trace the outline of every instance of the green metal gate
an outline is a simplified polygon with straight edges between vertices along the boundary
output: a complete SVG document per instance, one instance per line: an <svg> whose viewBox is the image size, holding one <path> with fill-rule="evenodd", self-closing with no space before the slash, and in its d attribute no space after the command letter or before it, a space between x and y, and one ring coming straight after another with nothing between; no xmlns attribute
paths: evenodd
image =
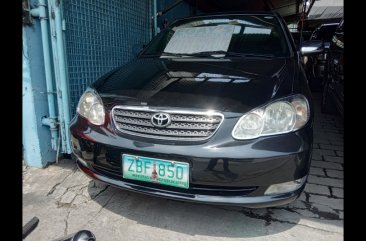
<svg viewBox="0 0 366 241"><path fill-rule="evenodd" d="M121 65L132 59L139 51L151 38L151 34L152 0L63 0L63 13L65 21L65 39L68 77L70 94L71 113L74 115L79 98L88 85L102 75L116 67Z"/></svg>

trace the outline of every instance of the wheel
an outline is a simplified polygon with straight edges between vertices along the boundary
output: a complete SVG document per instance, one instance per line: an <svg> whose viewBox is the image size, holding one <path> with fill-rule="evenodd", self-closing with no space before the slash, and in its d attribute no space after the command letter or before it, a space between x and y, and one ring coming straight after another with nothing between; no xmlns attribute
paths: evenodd
<svg viewBox="0 0 366 241"><path fill-rule="evenodd" d="M331 98L330 93L329 82L326 82L323 89L321 105L321 112L327 114L333 114L336 112L336 108L334 103Z"/></svg>

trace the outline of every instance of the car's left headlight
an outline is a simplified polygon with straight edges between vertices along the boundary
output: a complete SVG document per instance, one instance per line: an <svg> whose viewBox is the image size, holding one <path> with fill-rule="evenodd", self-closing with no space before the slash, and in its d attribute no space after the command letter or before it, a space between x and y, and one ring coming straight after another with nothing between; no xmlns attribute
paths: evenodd
<svg viewBox="0 0 366 241"><path fill-rule="evenodd" d="M259 108L252 110L241 117L235 126L232 132L233 138L240 140L252 139L258 137L279 134L291 132L299 129L305 125L308 122L310 114L309 103L305 96L298 94L277 100Z"/></svg>
<svg viewBox="0 0 366 241"><path fill-rule="evenodd" d="M92 89L88 88L83 94L81 97L77 108L77 112L84 117L90 122L95 125L100 125L104 124L105 118L105 113L102 101L98 94Z"/></svg>

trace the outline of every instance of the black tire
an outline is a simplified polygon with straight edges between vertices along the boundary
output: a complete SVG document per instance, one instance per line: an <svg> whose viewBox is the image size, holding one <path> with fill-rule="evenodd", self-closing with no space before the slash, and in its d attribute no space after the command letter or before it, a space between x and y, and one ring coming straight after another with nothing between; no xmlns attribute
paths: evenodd
<svg viewBox="0 0 366 241"><path fill-rule="evenodd" d="M334 103L332 99L331 99L329 86L329 82L326 82L324 86L323 91L321 103L321 112L327 114L335 114L336 112L336 108Z"/></svg>

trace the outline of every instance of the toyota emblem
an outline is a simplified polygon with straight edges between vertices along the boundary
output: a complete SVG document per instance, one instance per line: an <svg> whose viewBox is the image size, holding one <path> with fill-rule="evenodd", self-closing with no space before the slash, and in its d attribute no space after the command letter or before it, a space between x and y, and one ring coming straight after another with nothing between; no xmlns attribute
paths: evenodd
<svg viewBox="0 0 366 241"><path fill-rule="evenodd" d="M151 123L156 127L164 127L168 126L171 122L171 119L169 114L165 113L155 113L151 118Z"/></svg>

